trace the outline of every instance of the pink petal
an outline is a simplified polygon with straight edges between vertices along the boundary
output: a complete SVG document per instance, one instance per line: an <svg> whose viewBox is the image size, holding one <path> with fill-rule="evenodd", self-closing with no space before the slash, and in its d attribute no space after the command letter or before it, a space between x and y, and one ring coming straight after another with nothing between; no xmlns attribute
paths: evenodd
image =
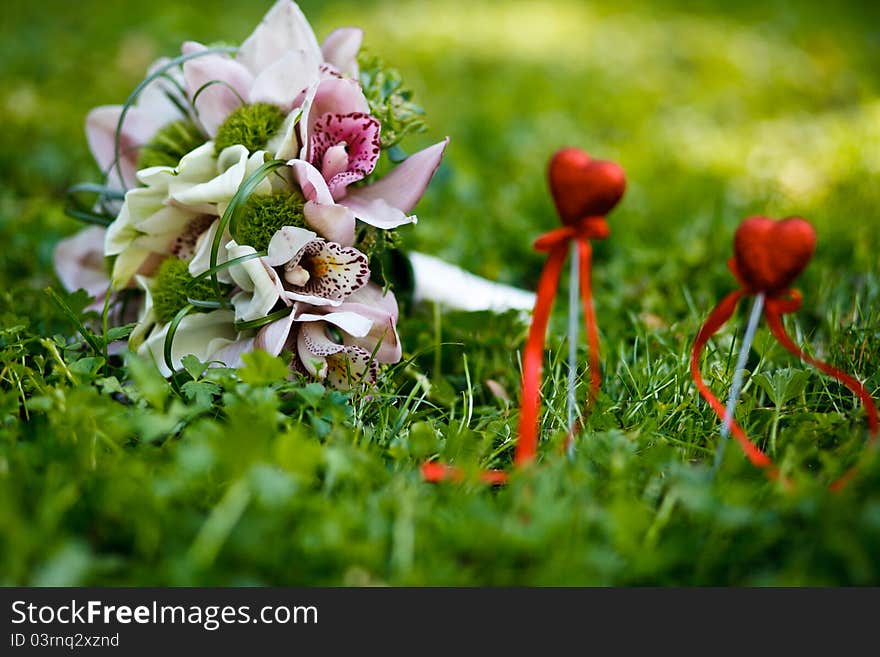
<svg viewBox="0 0 880 657"><path fill-rule="evenodd" d="M358 76L357 55L360 49L363 37L363 31L358 28L349 27L338 29L330 33L324 41L321 48L324 61L336 67L340 72L354 77Z"/></svg>
<svg viewBox="0 0 880 657"><path fill-rule="evenodd" d="M112 186L119 187L119 177L114 166L115 156L115 141L118 122L122 111L122 106L100 106L90 111L86 120L86 134L88 143L95 159L101 170L108 173ZM136 186L136 164L140 147L149 141L162 126L161 117L156 117L137 107L131 107L126 114L125 121L120 134L120 163L125 188Z"/></svg>
<svg viewBox="0 0 880 657"><path fill-rule="evenodd" d="M306 161L296 159L288 161L288 164L291 168L294 181L298 184L305 198L310 201L325 205L333 203L333 198L322 175L316 168Z"/></svg>
<svg viewBox="0 0 880 657"><path fill-rule="evenodd" d="M373 282L349 296L334 312L351 312L370 320L372 324L369 334L365 336L347 336L344 340L345 344L361 347L371 353L375 350L375 361L382 363L394 363L399 361L402 355L402 347L396 327L399 311L395 296L389 291L383 295L381 288Z"/></svg>
<svg viewBox="0 0 880 657"><path fill-rule="evenodd" d="M305 218L310 227L327 240L348 246L354 243L356 218L348 208L335 204L323 176L314 166L302 160L291 160L287 163L291 166L293 180L300 188L307 201L304 210Z"/></svg>
<svg viewBox="0 0 880 657"><path fill-rule="evenodd" d="M184 84L182 72L178 65L165 70L164 74L157 78L140 93L137 99L137 107L147 112L158 124L163 125L182 118L180 108L169 99L169 95L178 100L183 107L187 107L187 101L181 90ZM154 61L148 70L148 76L156 73L158 69L165 67L171 61L166 56Z"/></svg>
<svg viewBox="0 0 880 657"><path fill-rule="evenodd" d="M104 261L104 243L106 230L102 227L94 226L83 229L73 236L60 241L54 249L53 256L56 273L65 289L72 292L82 288L92 297L102 302L110 284Z"/></svg>
<svg viewBox="0 0 880 657"><path fill-rule="evenodd" d="M252 72L257 75L284 56L287 51L293 50L302 52L304 63L316 71L322 60L320 49L313 31L307 20L295 2L288 0L278 0L265 16L255 30L244 42L239 50L238 59Z"/></svg>
<svg viewBox="0 0 880 657"><path fill-rule="evenodd" d="M218 129L229 115L233 111L241 104L240 98L247 101L254 79L247 68L227 55L211 54L189 60L183 63L184 78L186 91L190 99L207 83L217 80L222 82L206 88L199 94L195 104L199 119L210 136L214 137ZM195 42L186 42L182 48L184 55L205 50L205 46Z"/></svg>
<svg viewBox="0 0 880 657"><path fill-rule="evenodd" d="M416 215L407 215L399 209L391 205L383 199L366 200L350 194L340 200L340 204L348 208L356 218L372 226L385 230L390 230L411 223L416 223L417 219Z"/></svg>
<svg viewBox="0 0 880 657"><path fill-rule="evenodd" d="M354 243L356 222L355 217L351 210L344 206L335 204L323 205L309 200L304 207L304 215L307 223L320 235L329 241L338 243L344 246L349 246Z"/></svg>
<svg viewBox="0 0 880 657"><path fill-rule="evenodd" d="M369 105L358 82L353 79L329 77L321 80L318 84L311 87L302 104L303 114L300 124L301 138L306 153L301 154L301 159L312 160L308 147L314 126L321 117L326 114L348 114L356 112L369 114Z"/></svg>
<svg viewBox="0 0 880 657"><path fill-rule="evenodd" d="M352 209L357 217L370 224L382 228L386 226L372 221L388 222L399 221L389 209L396 209L402 215L411 211L419 201L438 167L449 140L447 139L416 153L409 157L386 176L370 185L353 189L342 199L342 203Z"/></svg>
<svg viewBox="0 0 880 657"><path fill-rule="evenodd" d="M384 291L382 287L372 281L365 286L351 294L346 301L346 305L351 304L351 310L366 306L378 309L386 314L396 322L399 316L399 307L394 294L391 290Z"/></svg>
<svg viewBox="0 0 880 657"><path fill-rule="evenodd" d="M250 93L248 100L253 103L262 102L273 104L289 112L293 106L295 99L312 84L317 77L317 69L311 70L302 51L287 51L283 57L265 69L257 76Z"/></svg>

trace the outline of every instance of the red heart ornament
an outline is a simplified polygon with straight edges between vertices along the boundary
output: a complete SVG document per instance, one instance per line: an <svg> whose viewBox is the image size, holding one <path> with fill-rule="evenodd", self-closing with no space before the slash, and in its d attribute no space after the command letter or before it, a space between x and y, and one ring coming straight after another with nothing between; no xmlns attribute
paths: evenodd
<svg viewBox="0 0 880 657"><path fill-rule="evenodd" d="M731 266L735 274L749 290L772 294L786 289L806 267L814 252L816 243L816 234L812 225L801 217L792 217L777 221L761 216L746 218L739 226L734 237L734 257Z"/></svg>
<svg viewBox="0 0 880 657"><path fill-rule="evenodd" d="M564 224L573 225L584 218L604 216L618 204L625 191L626 181L624 171L618 164L608 161L592 160L588 154L580 149L570 147L559 150L552 158L548 167L550 189L558 212Z"/></svg>

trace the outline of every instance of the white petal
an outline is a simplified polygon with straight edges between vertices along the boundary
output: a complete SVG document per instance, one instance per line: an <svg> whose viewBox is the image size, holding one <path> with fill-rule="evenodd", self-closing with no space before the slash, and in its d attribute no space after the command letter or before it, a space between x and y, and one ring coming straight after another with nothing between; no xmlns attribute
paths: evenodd
<svg viewBox="0 0 880 657"><path fill-rule="evenodd" d="M249 102L254 103L260 102L272 104L288 112L293 106L295 99L306 90L317 79L318 73L317 68L312 67L305 54L301 51L288 51L282 57L260 73L257 77L250 92Z"/></svg>
<svg viewBox="0 0 880 657"><path fill-rule="evenodd" d="M238 60L246 66L256 75L265 70L290 50L301 51L305 64L317 71L322 59L321 52L312 29L296 3L289 0L278 0L265 16L255 30L242 44L238 54Z"/></svg>
<svg viewBox="0 0 880 657"><path fill-rule="evenodd" d="M291 329L293 325L294 314L292 313L287 316L260 329L257 335L254 343L254 347L264 350L275 356L279 355L283 350L290 336Z"/></svg>
<svg viewBox="0 0 880 657"><path fill-rule="evenodd" d="M112 287L117 290L125 288L151 255L153 250L146 248L133 245L127 248L115 258L111 279Z"/></svg>
<svg viewBox="0 0 880 657"><path fill-rule="evenodd" d="M361 46L364 32L358 28L348 27L336 29L327 36L322 45L322 53L324 61L334 66L342 73L356 78L358 74L357 55Z"/></svg>
<svg viewBox="0 0 880 657"><path fill-rule="evenodd" d="M253 351L255 340L254 336L247 338L239 338L232 342L212 352L209 360L221 363L225 366L231 368L237 368L243 366L242 354Z"/></svg>
<svg viewBox="0 0 880 657"><path fill-rule="evenodd" d="M206 313L194 313L186 316L179 324L172 343L171 360L176 369L181 368L181 360L184 356L192 354L204 362L210 360L214 354L233 342L237 336L234 327L234 314L228 310L217 310ZM164 376L169 376L171 372L164 361L164 346L169 324L155 327L147 339L137 350L138 354L151 356Z"/></svg>
<svg viewBox="0 0 880 657"><path fill-rule="evenodd" d="M299 107L288 114L279 130L269 141L267 145L267 151L275 153L275 159L289 160L297 157L300 150L298 139L298 123L302 112Z"/></svg>
<svg viewBox="0 0 880 657"><path fill-rule="evenodd" d="M261 258L255 258L230 266L229 272L232 279L243 290L231 299L235 309L236 320L246 321L264 317L270 312L280 299L281 286L274 272L266 267ZM239 245L233 240L226 246L229 259L257 253L251 246Z"/></svg>
<svg viewBox="0 0 880 657"><path fill-rule="evenodd" d="M216 220L197 240L193 257L188 266L190 275L196 277L210 270L210 256L215 235L220 221ZM222 248L222 244L227 243L231 240L228 230L225 230L221 242L221 247L218 251L217 264L224 264L228 260L226 249ZM217 278L220 283L232 284L228 269L220 269L217 273Z"/></svg>
<svg viewBox="0 0 880 657"><path fill-rule="evenodd" d="M267 255L263 260L269 267L278 267L290 261L308 244L317 238L316 233L297 227L285 226L275 233L268 244Z"/></svg>
<svg viewBox="0 0 880 657"><path fill-rule="evenodd" d="M214 176L203 181L195 182L195 175L197 171L201 173L205 162L198 162L198 169L192 170L192 178L189 173L172 192L171 196L178 203L192 207L196 207L223 202L229 202L241 185L246 175L249 153L246 147L242 145L233 145L224 149L216 160L216 167Z"/></svg>
<svg viewBox="0 0 880 657"><path fill-rule="evenodd" d="M364 337L368 335L373 324L372 320L358 313L349 311L341 312L334 311L324 314L311 313L303 311L296 314L295 321L307 323L313 322L325 321L336 326L353 337Z"/></svg>

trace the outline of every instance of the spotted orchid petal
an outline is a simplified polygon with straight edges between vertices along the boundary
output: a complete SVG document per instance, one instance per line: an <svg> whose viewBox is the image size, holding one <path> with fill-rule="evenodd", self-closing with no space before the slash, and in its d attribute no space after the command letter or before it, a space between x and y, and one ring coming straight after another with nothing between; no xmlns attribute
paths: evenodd
<svg viewBox="0 0 880 657"><path fill-rule="evenodd" d="M351 189L337 202L351 209L356 217L367 224L384 229L389 229L417 221L416 217L408 215L420 199L437 169L449 140L447 139L412 155L388 174L373 184Z"/></svg>
<svg viewBox="0 0 880 657"><path fill-rule="evenodd" d="M321 64L322 55L312 28L296 3L289 0L278 0L274 6L270 9L250 36L244 41L239 50L238 60L256 75L265 70L280 59L290 50L302 53L304 63L316 71Z"/></svg>
<svg viewBox="0 0 880 657"><path fill-rule="evenodd" d="M357 56L363 40L363 31L358 28L348 27L334 30L325 39L321 47L323 59L345 75L357 78L359 71L357 61Z"/></svg>
<svg viewBox="0 0 880 657"><path fill-rule="evenodd" d="M325 114L318 119L311 132L310 154L312 164L319 168L334 199L338 199L345 196L348 185L364 178L374 170L381 151L380 136L380 123L373 117L365 113L356 112L347 114Z"/></svg>
<svg viewBox="0 0 880 657"><path fill-rule="evenodd" d="M325 379L336 388L343 389L350 388L352 384L364 381L375 382L379 367L368 351L356 346L341 345L333 341L329 336L324 322L307 322L300 327L297 342L297 353L302 364L308 373L320 379Z"/></svg>
<svg viewBox="0 0 880 657"><path fill-rule="evenodd" d="M226 119L243 101L248 102L249 93L255 78L246 67L224 53L207 55L191 59L183 63L183 73L186 92L190 99L200 93L194 104L199 119L209 136L215 137L218 129ZM196 42L185 42L181 51L186 55L207 50L205 46Z"/></svg>
<svg viewBox="0 0 880 657"><path fill-rule="evenodd" d="M300 159L312 162L312 158L310 150L310 137L317 122L326 114L342 115L354 113L370 114L369 105L358 82L347 78L328 77L321 80L309 89L302 103L302 117L299 123L301 147Z"/></svg>

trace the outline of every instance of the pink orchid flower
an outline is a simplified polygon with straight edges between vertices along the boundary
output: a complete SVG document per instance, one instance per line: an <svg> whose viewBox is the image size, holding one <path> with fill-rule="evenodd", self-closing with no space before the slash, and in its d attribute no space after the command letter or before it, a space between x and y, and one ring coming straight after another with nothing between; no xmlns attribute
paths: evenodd
<svg viewBox="0 0 880 657"><path fill-rule="evenodd" d="M305 197L321 206L340 205L348 209L354 217L377 228L389 229L416 222L417 218L410 213L422 196L439 165L448 142L448 138L412 155L381 179L369 185L348 187L373 172L380 153L379 138L380 124L369 112L369 106L358 82L349 79L327 78L316 82L301 100L302 113L296 140L300 146L298 157L288 163L296 170L295 177L308 181L311 195ZM291 157L297 150L288 135L275 156L280 158ZM342 220L342 210L334 210L340 226L355 228L349 217ZM312 208L313 215L322 211Z"/></svg>
<svg viewBox="0 0 880 657"><path fill-rule="evenodd" d="M310 162L301 159L289 160L293 178L300 187L307 201L303 211L309 225L329 240L349 246L354 242L356 219L380 229L391 229L417 221L417 216L410 214L424 193L439 164L449 138L414 154L381 179L373 183L348 190L340 198L336 199L321 172Z"/></svg>
<svg viewBox="0 0 880 657"><path fill-rule="evenodd" d="M290 368L323 380L340 389L349 389L354 382L376 382L379 363L397 363L403 354L397 330L398 308L393 292L384 293L378 285L370 283L349 296L342 305L317 307L302 303L295 304L291 314L260 329L255 336L241 339L212 354L212 358L231 367L241 366L241 354L259 348L277 356L285 349L290 349L296 356Z"/></svg>
<svg viewBox="0 0 880 657"><path fill-rule="evenodd" d="M208 55L187 61L183 66L185 87L190 99L202 88L195 105L200 119L208 134L213 137L226 118L242 103L270 103L289 113L299 96L324 74L337 71L357 73L356 56L362 40L362 31L355 28L342 28L330 34L321 49L308 22L295 2L288 0L278 0L254 31L241 45L236 58L224 54ZM186 42L181 49L184 55L207 49L197 42Z"/></svg>

